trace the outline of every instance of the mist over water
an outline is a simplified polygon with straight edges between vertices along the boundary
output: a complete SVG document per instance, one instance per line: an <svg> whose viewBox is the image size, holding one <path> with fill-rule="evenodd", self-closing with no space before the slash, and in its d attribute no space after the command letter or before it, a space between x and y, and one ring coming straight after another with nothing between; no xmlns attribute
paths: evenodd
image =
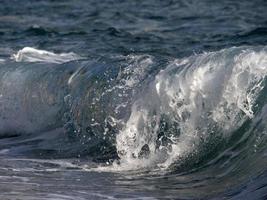
<svg viewBox="0 0 267 200"><path fill-rule="evenodd" d="M266 32L267 26L266 1L248 1L238 2L222 1L218 2L208 1L147 1L143 2L87 1L45 1L31 2L1 1L0 6L0 155L2 162L0 166L0 199L191 199L265 199L267 194L266 184L267 148L266 106L267 47Z"/></svg>

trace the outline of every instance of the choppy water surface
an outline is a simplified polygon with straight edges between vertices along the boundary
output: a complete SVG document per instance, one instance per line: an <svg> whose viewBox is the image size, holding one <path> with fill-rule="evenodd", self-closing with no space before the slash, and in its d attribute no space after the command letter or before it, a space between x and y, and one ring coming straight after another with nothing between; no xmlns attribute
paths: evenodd
<svg viewBox="0 0 267 200"><path fill-rule="evenodd" d="M246 1L95 1L29 1L2 0L0 4L0 189L0 199L267 199L267 78L267 4L264 0Z"/></svg>

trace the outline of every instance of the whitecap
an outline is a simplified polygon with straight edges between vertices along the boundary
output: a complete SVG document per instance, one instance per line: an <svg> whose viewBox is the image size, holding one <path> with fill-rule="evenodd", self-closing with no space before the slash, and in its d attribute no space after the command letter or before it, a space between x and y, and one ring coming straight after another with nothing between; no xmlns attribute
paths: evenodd
<svg viewBox="0 0 267 200"><path fill-rule="evenodd" d="M38 62L55 63L59 64L75 60L78 60L82 58L82 57L72 52L66 53L62 53L56 54L56 53L44 50L41 50L30 47L24 47L24 48L20 50L15 54L14 54L10 57L17 62Z"/></svg>

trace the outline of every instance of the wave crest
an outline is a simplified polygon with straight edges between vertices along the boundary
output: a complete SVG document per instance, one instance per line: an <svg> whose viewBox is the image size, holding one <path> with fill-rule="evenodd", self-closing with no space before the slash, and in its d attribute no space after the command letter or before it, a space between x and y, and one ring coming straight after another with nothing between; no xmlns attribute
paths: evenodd
<svg viewBox="0 0 267 200"><path fill-rule="evenodd" d="M82 57L72 52L68 53L62 53L58 54L51 52L43 50L36 49L31 47L24 47L24 48L20 50L10 58L14 59L17 62L40 62L51 63L55 63L59 64L68 62L70 61L82 59Z"/></svg>
<svg viewBox="0 0 267 200"><path fill-rule="evenodd" d="M158 73L154 79L135 102L132 107L130 116L124 127L117 136L117 149L121 159L121 164L120 168L132 169L155 166L162 168L167 168L174 164L178 167L186 162L198 162L207 154L215 150L220 143L227 140L247 121L253 119L255 115L260 109L257 101L265 85L265 80L267 73L267 53L266 48L257 49L231 48L215 52L205 53L174 61Z"/></svg>

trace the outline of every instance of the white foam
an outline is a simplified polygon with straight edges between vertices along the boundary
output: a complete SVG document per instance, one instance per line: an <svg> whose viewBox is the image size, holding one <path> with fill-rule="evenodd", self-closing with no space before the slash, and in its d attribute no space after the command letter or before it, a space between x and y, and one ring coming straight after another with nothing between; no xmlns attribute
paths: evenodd
<svg viewBox="0 0 267 200"><path fill-rule="evenodd" d="M24 48L20 50L10 58L14 59L17 62L41 62L54 63L58 63L58 64L67 62L80 59L83 58L78 55L72 52L68 53L62 53L58 54L44 50L40 50L30 47L24 47Z"/></svg>
<svg viewBox="0 0 267 200"><path fill-rule="evenodd" d="M146 91L135 102L132 107L131 114L124 127L117 136L117 149L121 158L120 165L114 163L112 167L118 170L124 170L137 169L155 166L165 168L185 157L197 149L201 145L201 141L205 141L214 131L226 138L246 120L253 117L253 110L258 96L263 87L264 80L267 74L267 52L266 47L260 50L236 48L232 48L214 52L195 55L185 59L176 60L159 73ZM163 115L168 116L169 123L175 124L176 128L181 133L173 133L166 136L171 142L170 144L171 148L166 148L166 144L156 148L157 133L160 127L160 120ZM145 144L149 146L150 153L148 158L138 158L138 155Z"/></svg>

